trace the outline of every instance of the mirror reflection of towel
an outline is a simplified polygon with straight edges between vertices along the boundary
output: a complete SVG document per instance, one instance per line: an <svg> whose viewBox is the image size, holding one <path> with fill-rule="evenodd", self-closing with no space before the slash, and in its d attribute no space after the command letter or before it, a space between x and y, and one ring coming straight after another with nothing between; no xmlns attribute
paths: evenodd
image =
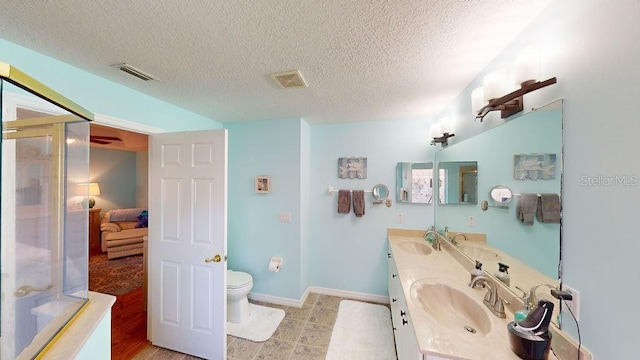
<svg viewBox="0 0 640 360"><path fill-rule="evenodd" d="M338 213L341 214L347 214L350 212L351 204L351 191L349 190L339 190L338 195Z"/></svg>
<svg viewBox="0 0 640 360"><path fill-rule="evenodd" d="M537 220L542 223L552 223L559 224L561 217L561 209L560 198L558 194L548 193L550 194L541 194L538 200L537 211Z"/></svg>
<svg viewBox="0 0 640 360"><path fill-rule="evenodd" d="M365 213L365 211L364 190L354 190L352 191L353 199L353 205L354 213L356 217L362 217Z"/></svg>
<svg viewBox="0 0 640 360"><path fill-rule="evenodd" d="M522 193L518 201L516 209L516 215L519 221L523 223L526 226L532 226L534 221L534 217L536 213L538 202L538 198L537 194L526 194Z"/></svg>

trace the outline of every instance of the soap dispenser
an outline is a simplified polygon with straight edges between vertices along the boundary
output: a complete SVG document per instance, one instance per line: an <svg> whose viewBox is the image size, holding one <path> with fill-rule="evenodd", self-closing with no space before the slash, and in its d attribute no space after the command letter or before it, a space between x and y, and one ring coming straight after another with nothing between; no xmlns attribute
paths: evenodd
<svg viewBox="0 0 640 360"><path fill-rule="evenodd" d="M475 263L475 268L470 272L471 276L469 286L471 286L471 284L476 277L485 275L484 271L482 269L482 265L483 265L480 261L476 260ZM478 283L474 286L476 286L476 288L481 288L483 287L482 283Z"/></svg>
<svg viewBox="0 0 640 360"><path fill-rule="evenodd" d="M494 276L508 286L510 285L510 275L508 274L508 270L509 266L503 263L498 262L499 269L498 271L494 273Z"/></svg>

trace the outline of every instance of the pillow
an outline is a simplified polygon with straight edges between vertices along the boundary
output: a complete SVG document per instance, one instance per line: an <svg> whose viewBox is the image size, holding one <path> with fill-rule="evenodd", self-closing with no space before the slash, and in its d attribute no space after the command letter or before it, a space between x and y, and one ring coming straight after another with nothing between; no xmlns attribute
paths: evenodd
<svg viewBox="0 0 640 360"><path fill-rule="evenodd" d="M148 227L148 212L149 211L145 210L138 215L137 220L136 228L144 228Z"/></svg>

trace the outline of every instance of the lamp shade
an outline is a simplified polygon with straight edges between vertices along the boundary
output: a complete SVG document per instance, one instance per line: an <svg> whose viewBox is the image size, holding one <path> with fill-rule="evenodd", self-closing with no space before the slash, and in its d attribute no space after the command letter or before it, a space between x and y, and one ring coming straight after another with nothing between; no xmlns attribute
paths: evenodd
<svg viewBox="0 0 640 360"><path fill-rule="evenodd" d="M484 89L483 87L479 87L475 89L474 89L471 94L472 106L472 110L474 114L477 114L486 104L486 102L484 98Z"/></svg>
<svg viewBox="0 0 640 360"><path fill-rule="evenodd" d="M97 183L89 183L89 195L92 196L100 195L100 191L99 184Z"/></svg>
<svg viewBox="0 0 640 360"><path fill-rule="evenodd" d="M439 123L440 125L440 130L441 134L443 134L450 133L449 118L445 117L446 118L442 118Z"/></svg>
<svg viewBox="0 0 640 360"><path fill-rule="evenodd" d="M440 123L435 123L431 125L430 132L430 136L433 140L433 138L437 138L442 136L442 132Z"/></svg>
<svg viewBox="0 0 640 360"><path fill-rule="evenodd" d="M504 70L499 70L486 75L483 79L484 97L485 101L489 102L488 101L502 97L505 93L505 89L506 73Z"/></svg>
<svg viewBox="0 0 640 360"><path fill-rule="evenodd" d="M540 76L540 54L537 48L533 46L522 49L516 56L515 63L515 77L516 85L520 86L522 84L534 81Z"/></svg>

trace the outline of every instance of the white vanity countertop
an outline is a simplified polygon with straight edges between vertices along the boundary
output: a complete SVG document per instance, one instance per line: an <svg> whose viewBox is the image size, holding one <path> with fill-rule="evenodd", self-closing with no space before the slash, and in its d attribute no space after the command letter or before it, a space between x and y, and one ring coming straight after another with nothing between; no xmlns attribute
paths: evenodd
<svg viewBox="0 0 640 360"><path fill-rule="evenodd" d="M505 307L506 319L499 318L491 313L482 302L486 291L468 288L473 262L456 250L448 243L442 244L442 251L433 251L428 255L412 254L399 248L398 244L404 241L413 241L430 245L424 238L425 230L388 229L388 238L402 287L420 351L424 354L450 359L463 359L467 360L484 359L499 360L503 359L516 360L520 358L511 351L506 325L513 320L513 313L509 311L509 306ZM413 300L411 293L411 285L419 279L437 279L470 295L486 310L491 322L491 332L485 336L466 332L464 329L459 330L442 327L426 314L421 304ZM560 359L577 359L577 343L563 332L551 325L552 339L552 348ZM523 304L512 294L501 292L514 308L521 308ZM594 356L582 346L580 359L591 360Z"/></svg>
<svg viewBox="0 0 640 360"><path fill-rule="evenodd" d="M491 332L485 335L468 333L464 328L456 329L445 328L436 323L424 311L421 304L413 300L411 293L411 285L416 281L422 279L437 279L470 295L484 308L483 300L486 290L476 290L468 287L470 274L443 246L441 251L432 251L430 255L411 254L398 248L398 244L403 241L425 242L423 237L424 231L402 230L393 232L390 230L388 238L393 256L395 260L399 277L407 303L407 310L412 321L419 348L422 353L448 359L490 359L499 360L503 359L514 360L520 359L510 349L507 327L507 323L513 319L513 315L507 312L507 319L502 319L492 314L486 309L491 322Z"/></svg>
<svg viewBox="0 0 640 360"><path fill-rule="evenodd" d="M115 296L89 291L89 302L87 306L73 323L60 337L45 354L43 358L47 360L68 359L74 359L82 348L92 335L98 324L107 314L115 302L116 298Z"/></svg>

